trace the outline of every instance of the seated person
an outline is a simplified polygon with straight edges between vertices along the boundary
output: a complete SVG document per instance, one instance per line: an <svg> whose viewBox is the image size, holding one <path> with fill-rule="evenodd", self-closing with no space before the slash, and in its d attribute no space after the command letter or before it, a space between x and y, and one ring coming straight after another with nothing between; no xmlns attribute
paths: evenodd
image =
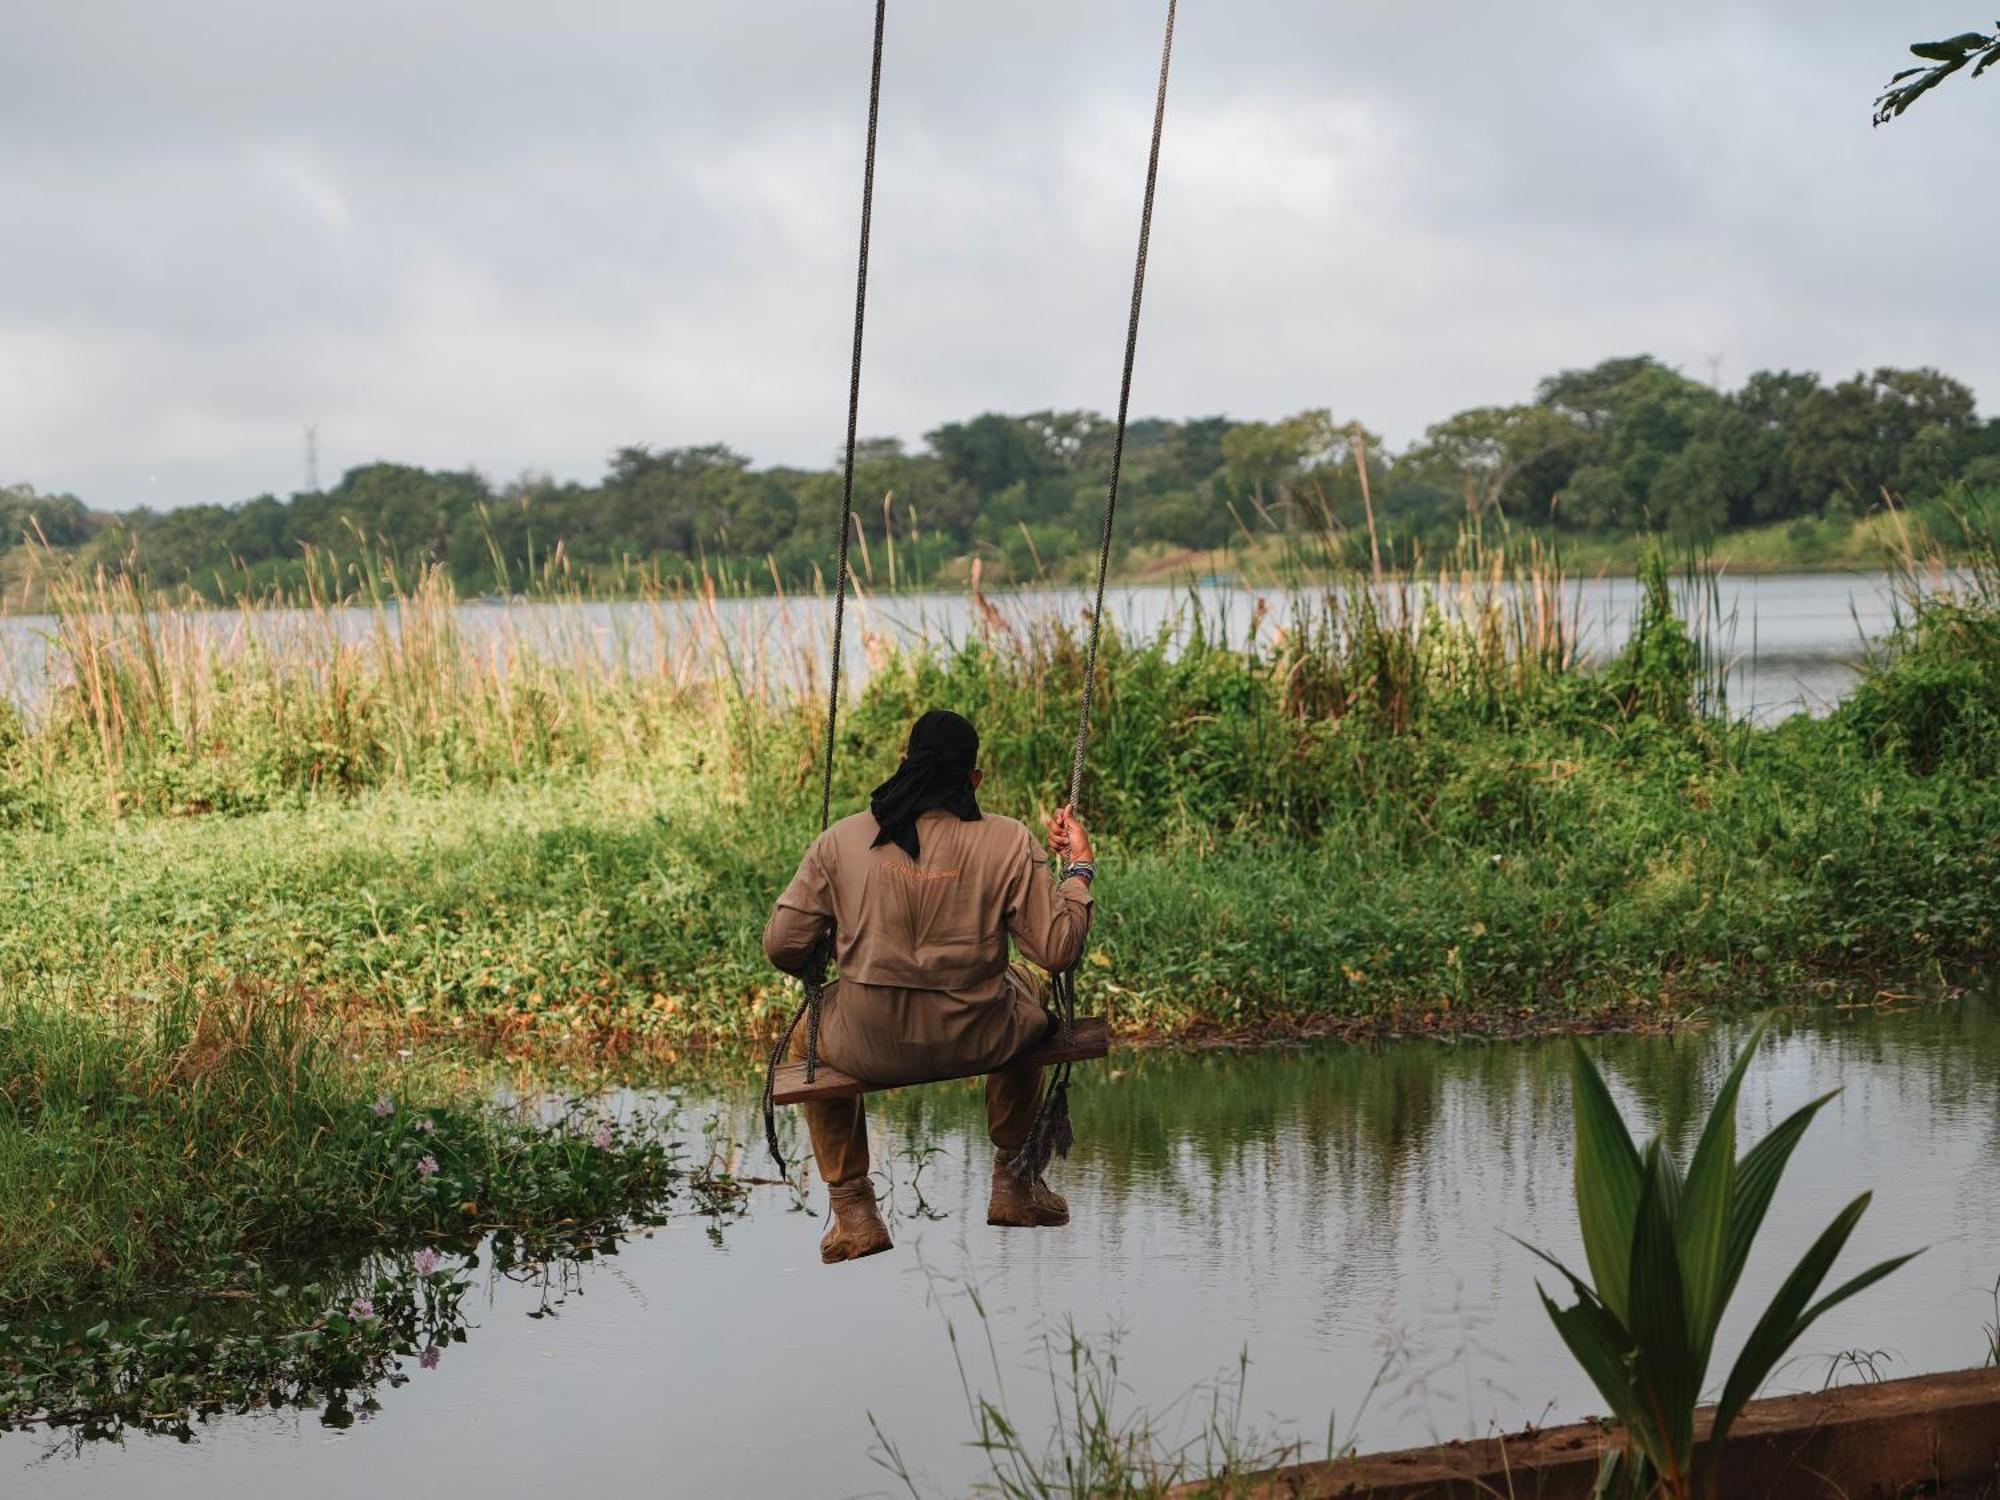
<svg viewBox="0 0 2000 1500"><path fill-rule="evenodd" d="M1045 1008L1046 980L1009 956L1009 937L1026 959L1052 972L1075 963L1090 929L1094 867L1086 829L1072 811L1060 810L1045 819L1051 843L1064 864L1060 880L1051 877L1041 845L1026 825L982 812L976 800L978 733L968 719L937 709L916 720L899 770L873 792L870 811L842 819L818 837L775 907L762 941L773 965L796 976L808 967L817 946L831 932L839 975L822 997L819 1053L828 1064L868 1083L890 1085L985 1072L989 1134L995 1149L988 1223L1007 1226L1057 1226L1068 1222L1068 1206L1041 1178L1025 1183L1008 1166L1027 1140L1041 1090L1040 1066L1016 1061L1049 1035L1055 1019ZM803 1104L816 1163L828 1187L835 1219L821 1242L822 1259L830 1264L890 1249L871 1183L864 1105L859 1097ZM803 1028L795 1036L793 1056L803 1053Z"/></svg>

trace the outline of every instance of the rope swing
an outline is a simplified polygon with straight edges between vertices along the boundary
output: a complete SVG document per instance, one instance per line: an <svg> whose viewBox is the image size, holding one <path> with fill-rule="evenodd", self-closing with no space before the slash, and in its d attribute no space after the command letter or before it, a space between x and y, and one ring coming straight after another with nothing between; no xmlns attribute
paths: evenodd
<svg viewBox="0 0 2000 1500"><path fill-rule="evenodd" d="M864 165L840 527L838 539L830 675L822 760L821 833L829 827L844 635L844 617L849 571L849 545L853 522L853 491L866 307L867 280L880 106L886 0L876 0ZM767 1146L783 1177L790 1178L789 1168L778 1142L775 1123L775 1081L802 1016L807 1018L805 1069L808 1083L817 1080L821 1001L833 953L830 935L812 956L802 977L804 996L773 1049L767 1071L762 1104Z"/></svg>
<svg viewBox="0 0 2000 1500"><path fill-rule="evenodd" d="M1168 1L1122 364L1115 434L1103 514L1067 806L1074 812L1081 796L1091 729L1105 596L1127 426L1165 116L1177 0ZM879 120L886 0L876 0L860 227L840 531L838 539L830 675L822 760L821 832L830 826L833 769L842 662L845 606L849 575L849 540L854 525L853 496L872 207ZM1079 1056L1103 1056L1105 1028L1101 1021L1084 1021L1090 1040L1081 1040L1076 1012L1076 974L1082 955L1067 968L1051 976L1051 998L1058 1031L1037 1053L1046 1053L1055 1066L1023 1149L1010 1165L1023 1179L1032 1180L1055 1154L1066 1155L1073 1141L1068 1105L1071 1068ZM807 1024L802 1072L805 1090L817 1085L822 1067L818 1054L821 1005L833 952L830 937L814 954L802 978L804 997L772 1049L764 1090L763 1109L767 1145L783 1176L790 1172L779 1145L775 1125L779 1073L801 1020ZM842 1093L860 1092L866 1087L845 1079L839 1087Z"/></svg>
<svg viewBox="0 0 2000 1500"><path fill-rule="evenodd" d="M1067 806L1074 812L1081 797L1094 703L1105 594L1139 330L1168 89L1177 0L1168 0L1120 383L1114 442L1101 530L1087 650ZM1053 1153L1066 1157L1074 1139L1067 1102L1073 1063L1065 1061L1055 1067L1023 1148L1011 1164L1015 1174L1028 1182L1045 1169ZM1073 1040L1076 1024L1076 973L1083 960L1081 952L1071 966L1051 976L1051 995L1062 1043Z"/></svg>

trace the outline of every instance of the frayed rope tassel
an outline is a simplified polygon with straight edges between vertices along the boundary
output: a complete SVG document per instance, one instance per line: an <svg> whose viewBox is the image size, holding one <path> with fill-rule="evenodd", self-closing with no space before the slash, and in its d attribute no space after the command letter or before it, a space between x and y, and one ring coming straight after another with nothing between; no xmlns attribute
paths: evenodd
<svg viewBox="0 0 2000 1500"><path fill-rule="evenodd" d="M1064 1063L1037 1109L1028 1137L1021 1151L1009 1162L1010 1170L1022 1181L1031 1184L1045 1171L1054 1155L1066 1158L1074 1144L1074 1135L1069 1106L1070 1064Z"/></svg>

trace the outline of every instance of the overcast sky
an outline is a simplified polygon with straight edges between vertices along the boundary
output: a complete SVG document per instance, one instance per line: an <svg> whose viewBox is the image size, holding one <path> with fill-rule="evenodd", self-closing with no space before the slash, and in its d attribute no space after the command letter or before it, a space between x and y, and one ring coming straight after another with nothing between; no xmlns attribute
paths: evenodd
<svg viewBox="0 0 2000 1500"><path fill-rule="evenodd" d="M871 4L866 0L758 0L754 3L298 0L0 0L0 481L73 492L101 509L237 499L301 487L305 424L318 423L322 479L372 458L595 479L616 445L726 442L763 462L828 463L842 435ZM1266 416L1322 405L1404 442L1459 407L1524 399L1546 372L1641 350L1730 385L1752 369L1936 364L2000 406L1999 79L1950 83L1894 127L1870 129L1869 102L1910 41L1992 20L1984 0L1687 0L1639 8L1589 0L1184 0L1134 404L1144 414ZM862 431L906 437L978 411L1113 405L1163 3L1146 0L891 0Z"/></svg>

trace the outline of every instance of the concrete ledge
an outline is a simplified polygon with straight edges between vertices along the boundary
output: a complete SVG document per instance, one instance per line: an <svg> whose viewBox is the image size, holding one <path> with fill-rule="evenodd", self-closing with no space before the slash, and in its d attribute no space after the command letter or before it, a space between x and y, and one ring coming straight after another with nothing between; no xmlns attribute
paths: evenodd
<svg viewBox="0 0 2000 1500"><path fill-rule="evenodd" d="M1881 1500L1920 1492L2000 1497L2000 1368L1986 1368L1751 1402L1727 1441L1720 1488L1722 1500ZM1227 1492L1271 1500L1490 1500L1588 1500L1602 1452L1613 1445L1614 1431L1595 1422L1541 1431L1284 1468L1256 1477ZM1197 1483L1175 1492L1189 1500L1220 1491Z"/></svg>

